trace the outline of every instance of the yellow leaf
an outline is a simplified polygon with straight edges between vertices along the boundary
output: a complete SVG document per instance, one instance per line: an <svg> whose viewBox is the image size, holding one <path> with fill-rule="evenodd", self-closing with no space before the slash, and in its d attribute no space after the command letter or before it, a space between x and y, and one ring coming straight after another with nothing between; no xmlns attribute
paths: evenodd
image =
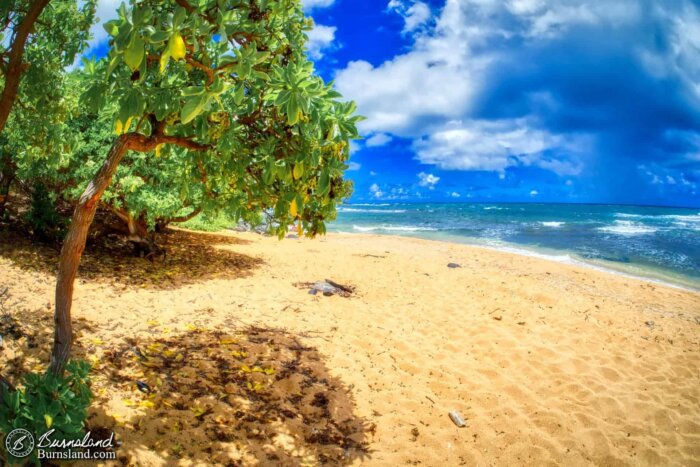
<svg viewBox="0 0 700 467"><path fill-rule="evenodd" d="M301 238L303 234L303 228L301 220L299 220L297 230L298 237L300 237Z"/></svg>
<svg viewBox="0 0 700 467"><path fill-rule="evenodd" d="M186 49L184 40L180 34L176 33L171 38L168 45L168 50L171 56L175 60L179 60L185 58L186 53Z"/></svg>
<svg viewBox="0 0 700 467"><path fill-rule="evenodd" d="M92 343L96 345L103 345L105 342L102 340L98 338L95 338L91 340Z"/></svg>
<svg viewBox="0 0 700 467"><path fill-rule="evenodd" d="M175 361L180 362L178 361L182 361L184 357L183 356L182 354L177 354L176 358L175 356Z"/></svg>
<svg viewBox="0 0 700 467"><path fill-rule="evenodd" d="M160 73L163 73L170 59L171 55L169 50L167 50L161 55L160 60Z"/></svg>
<svg viewBox="0 0 700 467"><path fill-rule="evenodd" d="M123 126L122 122L118 119L117 118L115 125L115 131L116 135L121 135L123 131Z"/></svg>
<svg viewBox="0 0 700 467"><path fill-rule="evenodd" d="M198 330L198 327L195 325L191 323L189 323L184 327L189 331L194 331Z"/></svg>
<svg viewBox="0 0 700 467"><path fill-rule="evenodd" d="M223 345L227 345L236 344L237 342L237 340L231 339L222 339L224 340L220 340L220 344Z"/></svg>
<svg viewBox="0 0 700 467"><path fill-rule="evenodd" d="M126 406L130 406L128 407L135 405L134 401L130 399L123 399L123 402Z"/></svg>
<svg viewBox="0 0 700 467"><path fill-rule="evenodd" d="M200 407L193 407L189 409L194 413L196 417L199 417L204 414L206 410L204 408Z"/></svg>
<svg viewBox="0 0 700 467"><path fill-rule="evenodd" d="M155 326L159 326L161 323L159 321L151 319L147 321L147 324L152 327Z"/></svg>
<svg viewBox="0 0 700 467"><path fill-rule="evenodd" d="M264 368L264 373L268 375L272 375L275 374L275 369L271 368L266 368L265 370Z"/></svg>
<svg viewBox="0 0 700 467"><path fill-rule="evenodd" d="M148 408L154 408L155 406L155 405L152 401L148 400L144 400L139 403L140 408L141 407Z"/></svg>
<svg viewBox="0 0 700 467"><path fill-rule="evenodd" d="M241 371L245 373L250 373L252 371L250 367L247 365L242 365L241 367Z"/></svg>
<svg viewBox="0 0 700 467"><path fill-rule="evenodd" d="M297 203L296 202L296 197L292 202L290 206L290 214L292 217L296 217L298 213Z"/></svg>
<svg viewBox="0 0 700 467"><path fill-rule="evenodd" d="M161 153L162 144L157 144L155 148L155 155L156 157L160 157Z"/></svg>
<svg viewBox="0 0 700 467"><path fill-rule="evenodd" d="M97 366L99 363L100 359L95 355L91 355L89 358L90 362L94 365L92 366Z"/></svg>
<svg viewBox="0 0 700 467"><path fill-rule="evenodd" d="M45 414L44 417L47 428L49 428L51 427L53 423L53 419L51 415Z"/></svg>

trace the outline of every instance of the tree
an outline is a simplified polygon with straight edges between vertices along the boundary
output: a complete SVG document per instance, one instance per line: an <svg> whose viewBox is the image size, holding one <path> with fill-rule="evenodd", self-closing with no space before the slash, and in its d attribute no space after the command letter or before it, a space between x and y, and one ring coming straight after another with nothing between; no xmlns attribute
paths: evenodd
<svg viewBox="0 0 700 467"><path fill-rule="evenodd" d="M33 176L25 171L30 166L41 167L57 163L69 150L63 124L69 114L71 104L66 93L65 70L86 47L90 27L94 19L95 0L55 0L51 1L6 0L0 3L0 81L3 85L0 101L0 190L0 215L9 194L10 184L18 178L29 182ZM25 170L22 176L16 172Z"/></svg>
<svg viewBox="0 0 700 467"><path fill-rule="evenodd" d="M54 0L50 6L50 0L4 0L0 6L0 70L4 83L0 100L0 134L4 130L14 104L18 96L22 76L29 71L44 68L43 59L48 59L50 63L60 61L66 66L72 63L76 54L82 50L88 37L88 29L94 18L95 0L84 1L79 8L76 0ZM39 90L47 89L41 85L56 83L28 80ZM25 60L25 52L33 48L35 55L29 60ZM43 57L36 56L44 53Z"/></svg>
<svg viewBox="0 0 700 467"><path fill-rule="evenodd" d="M70 354L72 335L70 316L74 283L89 228L102 197L126 153L146 153L153 159L164 150L199 177L214 198L225 200L228 210L236 217L247 211L269 210L278 224L277 233L284 236L290 223L297 222L299 231L312 235L325 232L324 220L334 218L336 203L350 193L351 185L341 179L349 156L349 139L357 137L355 105L336 100L341 96L314 74L313 64L306 57L304 47L312 22L304 17L299 0L176 0L175 4L157 0L131 1L130 7L120 6L119 18L104 25L111 38L109 54L102 63L87 63L85 68L91 79L82 102L95 113L101 111L107 102L117 102L113 120L117 135L104 161L78 201L60 256L56 290L55 336L49 371L60 375ZM184 191L192 180L184 176Z"/></svg>

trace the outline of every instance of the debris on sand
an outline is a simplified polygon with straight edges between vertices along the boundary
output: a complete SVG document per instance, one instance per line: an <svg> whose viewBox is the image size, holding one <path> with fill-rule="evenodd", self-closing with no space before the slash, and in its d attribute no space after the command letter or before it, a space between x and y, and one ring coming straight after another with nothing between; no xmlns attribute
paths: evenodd
<svg viewBox="0 0 700 467"><path fill-rule="evenodd" d="M447 266L449 268L461 268L461 265L457 263L448 263Z"/></svg>
<svg viewBox="0 0 700 467"><path fill-rule="evenodd" d="M457 426L461 428L467 426L467 424L458 411L454 410L450 412L449 411L449 416L453 423Z"/></svg>
<svg viewBox="0 0 700 467"><path fill-rule="evenodd" d="M308 282L299 282L292 285L301 288L308 288L311 295L315 295L319 292L326 296L338 295L344 297L348 297L354 293L354 287L347 286L326 278L324 281Z"/></svg>

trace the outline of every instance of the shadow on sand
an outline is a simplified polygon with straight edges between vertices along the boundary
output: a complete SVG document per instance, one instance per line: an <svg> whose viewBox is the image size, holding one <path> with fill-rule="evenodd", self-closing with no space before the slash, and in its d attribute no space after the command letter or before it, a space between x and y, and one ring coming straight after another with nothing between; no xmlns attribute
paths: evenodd
<svg viewBox="0 0 700 467"><path fill-rule="evenodd" d="M181 462L211 465L345 465L369 457L368 444L374 426L357 415L351 389L330 373L318 351L304 343L300 337L282 330L251 327L221 331L196 328L182 334L143 335L113 342L103 342L95 337L98 331L87 320L77 320L73 357L93 362L92 389L95 394L87 424L91 431L108 435L113 431L120 445L116 450L117 459L124 465L156 464L173 465ZM7 333L4 348L0 350L0 372L17 384L25 371L44 371L48 358L53 329L50 310L13 312L14 321L7 323L15 334Z"/></svg>
<svg viewBox="0 0 700 467"><path fill-rule="evenodd" d="M262 264L262 260L232 251L231 246L247 244L247 241L229 236L177 230L170 230L159 238L167 254L152 261L133 256L131 249L122 238L114 238L88 244L81 262L78 279L112 283L116 285L163 289L173 288L217 278L235 278L249 276L256 267ZM0 230L0 256L7 258L22 269L55 275L60 249L56 247L34 243L26 236L14 230Z"/></svg>

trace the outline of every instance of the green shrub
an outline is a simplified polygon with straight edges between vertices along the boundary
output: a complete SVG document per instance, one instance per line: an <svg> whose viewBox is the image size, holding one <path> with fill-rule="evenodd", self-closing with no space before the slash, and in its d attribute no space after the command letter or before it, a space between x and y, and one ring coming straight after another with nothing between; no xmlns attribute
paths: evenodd
<svg viewBox="0 0 700 467"><path fill-rule="evenodd" d="M89 385L89 374L91 367L86 361L72 361L67 364L65 376L59 377L49 374L30 373L25 376L23 388L12 391L2 389L2 399L0 403L0 431L3 435L2 452L9 463L36 461L36 448L29 458L18 460L5 451L4 437L14 429L23 428L33 434L36 440L47 431L55 429L50 438L58 440L63 439L70 440L82 438L84 434L84 424L92 397Z"/></svg>
<svg viewBox="0 0 700 467"><path fill-rule="evenodd" d="M65 221L56 211L56 206L51 194L43 184L39 183L33 187L31 198L31 206L29 211L26 216L27 221L31 227L34 239L43 242L52 242L63 238L65 227Z"/></svg>

